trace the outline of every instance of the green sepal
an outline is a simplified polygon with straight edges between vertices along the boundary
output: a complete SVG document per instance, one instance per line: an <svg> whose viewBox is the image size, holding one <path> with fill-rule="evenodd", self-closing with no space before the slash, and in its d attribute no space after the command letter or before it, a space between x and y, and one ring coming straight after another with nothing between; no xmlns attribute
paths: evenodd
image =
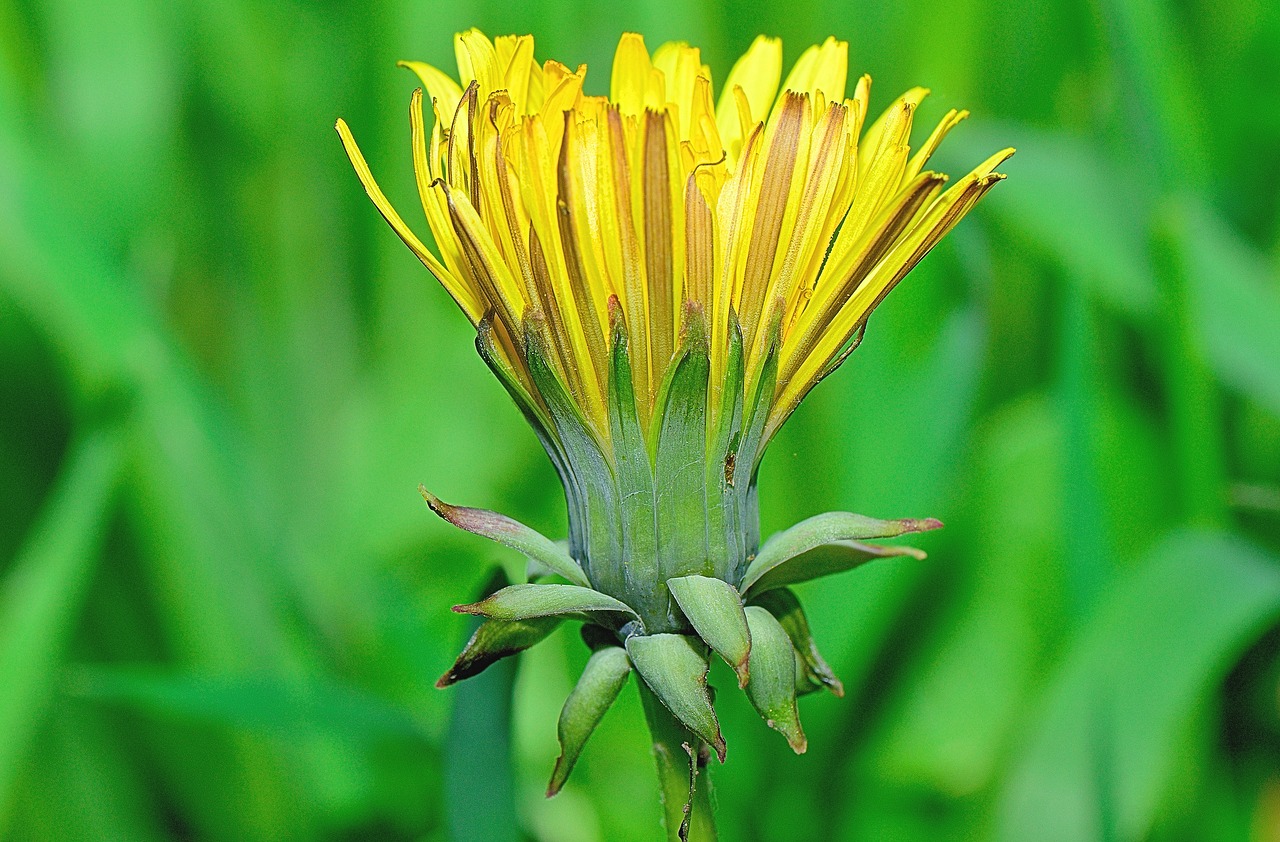
<svg viewBox="0 0 1280 842"><path fill-rule="evenodd" d="M503 514L483 509L448 505L419 485L419 491L432 511L451 524L461 529L490 539L520 552L552 572L578 585L588 586L590 582L577 562L555 542L529 527Z"/></svg>
<svg viewBox="0 0 1280 842"><path fill-rule="evenodd" d="M795 753L800 754L807 750L807 741L800 723L796 698L796 665L795 650L787 633L768 610L752 604L745 611L752 638L750 661L750 679L746 688L748 697L767 725L783 734Z"/></svg>
<svg viewBox="0 0 1280 842"><path fill-rule="evenodd" d="M700 643L685 635L663 633L632 636L626 640L626 650L637 672L662 703L684 726L714 749L720 761L724 763L726 747L707 688L708 660Z"/></svg>
<svg viewBox="0 0 1280 842"><path fill-rule="evenodd" d="M746 472L748 481L753 479L767 443L764 433L777 385L781 344L781 324L783 308L776 308L768 328L766 350L760 363L760 371L751 394L746 397L743 440L738 455L740 463L736 469Z"/></svg>
<svg viewBox="0 0 1280 842"><path fill-rule="evenodd" d="M788 588L777 588L759 594L752 599L752 603L768 610L790 637L798 659L797 693L801 694L826 688L837 697L844 697L843 685L820 653L813 638L804 610L795 594Z"/></svg>
<svg viewBox="0 0 1280 842"><path fill-rule="evenodd" d="M481 319L477 327L476 347L480 356L511 397L537 436L563 483L568 483L571 477L566 453L557 436L549 415L536 394L530 392L515 371L502 359L494 344L492 319L488 317Z"/></svg>
<svg viewBox="0 0 1280 842"><path fill-rule="evenodd" d="M506 587L479 602L454 606L452 610L458 613L472 614L498 620L525 620L533 618L608 612L626 615L629 619L637 617L631 608L617 599L590 588L564 584L539 583L535 584L517 584Z"/></svg>
<svg viewBox="0 0 1280 842"><path fill-rule="evenodd" d="M558 793L569 776L586 742L618 695L632 668L626 652L621 647L613 646L597 650L590 657L579 680L566 700L558 721L558 737L562 752L556 762L547 790L547 798Z"/></svg>
<svg viewBox="0 0 1280 842"><path fill-rule="evenodd" d="M553 434L551 422L544 408L532 393L524 385L515 371L503 360L494 343L492 318L484 317L477 325L476 347L479 355L502 385L540 437Z"/></svg>
<svg viewBox="0 0 1280 842"><path fill-rule="evenodd" d="M655 483L657 506L658 561L659 577L663 580L682 575L716 572L707 548L706 423L707 393L710 365L705 317L701 308L691 302L685 307L681 347L656 404L662 412L655 419L651 435L656 434Z"/></svg>
<svg viewBox="0 0 1280 842"><path fill-rule="evenodd" d="M610 560L622 558L621 532L617 519L617 491L610 461L594 427L589 423L551 363L548 352L545 318L536 308L530 308L525 317L525 357L531 379L546 405L558 439L566 456L568 471L563 476L569 510L571 555L583 561L584 570L594 586L611 593L622 593L626 590L621 570L606 563L594 571L590 565L593 558Z"/></svg>
<svg viewBox="0 0 1280 842"><path fill-rule="evenodd" d="M868 562L885 558L909 557L918 560L926 559L926 553L918 548L898 545L874 545L851 541L837 541L817 547L769 570L749 584L744 583L742 591L753 596L767 591L854 569Z"/></svg>
<svg viewBox="0 0 1280 842"><path fill-rule="evenodd" d="M659 591L661 584L657 569L657 541L653 468L637 409L626 327L616 297L610 297L611 340L608 391L608 409L622 521L623 558L628 562L624 573L630 593L643 593L646 604L639 606L642 611L665 614L666 606Z"/></svg>
<svg viewBox="0 0 1280 842"><path fill-rule="evenodd" d="M739 472L739 449L742 443L744 402L744 360L742 332L735 312L729 308L728 345L717 423L708 430L709 446L706 463L706 506L708 554L717 577L728 580L737 579L748 552L755 549L754 536L758 528L752 526L743 505L748 498L749 467Z"/></svg>
<svg viewBox="0 0 1280 842"><path fill-rule="evenodd" d="M669 579L667 585L687 619L704 642L727 662L737 675L740 688L746 687L749 671L748 659L751 646L751 639L740 596L734 587L721 579L694 575Z"/></svg>
<svg viewBox="0 0 1280 842"><path fill-rule="evenodd" d="M741 590L745 593L753 587L763 589L798 582L850 568L881 554L875 553L860 560L843 558L849 553L812 554L824 546L842 546L853 550L868 547L856 541L896 537L908 533L928 531L942 527L942 522L932 518L892 520L880 520L846 512L828 512L807 519L786 530L775 534L763 545L743 576ZM919 550L900 548L871 548L882 550L898 550L883 555L911 555L924 558ZM822 561L832 562L832 569L823 569Z"/></svg>
<svg viewBox="0 0 1280 842"><path fill-rule="evenodd" d="M478 674L497 661L525 650L542 641L561 623L563 618L552 616L509 621L489 620L483 622L472 636L452 666L436 683L436 688L443 688Z"/></svg>

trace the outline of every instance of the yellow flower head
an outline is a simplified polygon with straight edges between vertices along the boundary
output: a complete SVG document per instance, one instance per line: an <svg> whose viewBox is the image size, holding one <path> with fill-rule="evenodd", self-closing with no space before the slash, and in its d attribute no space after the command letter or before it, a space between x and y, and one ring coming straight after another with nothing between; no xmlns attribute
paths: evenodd
<svg viewBox="0 0 1280 842"><path fill-rule="evenodd" d="M422 90L414 92L410 112L417 189L439 254L431 252L387 202L343 121L337 130L366 189L386 220L443 285L476 327L478 348L538 433L563 482L570 526L567 548L496 512L449 505L422 489L429 506L448 522L516 549L532 561L530 577L558 576L563 582L519 582L455 610L487 618L440 684L449 685L539 641L566 617L582 620L594 655L560 718L561 751L547 793L560 790L589 733L633 669L676 793L686 791L704 746L724 760L726 746L705 680L711 651L731 665L756 710L799 753L807 748L795 696L841 684L818 654L791 585L891 556L923 556L914 548L865 543L941 527L935 519L876 520L847 512L827 512L760 542L757 472L766 444L806 393L855 347L872 310L1002 176L993 171L1013 150L998 153L945 190L946 177L925 168L933 151L966 112L951 111L913 154L908 141L923 88L909 91L868 121L869 77L847 86L847 44L831 39L807 50L783 80L781 43L760 37L732 69L717 100L698 49L674 42L649 53L640 35L624 34L616 51L608 97L584 94L585 68L535 62L531 36L489 39L474 29L455 39L460 82L425 64L406 62L428 91L433 119L428 133ZM692 789L689 803L667 799L671 839L695 816ZM709 822L705 796L695 814ZM689 775L673 760L689 756Z"/></svg>
<svg viewBox="0 0 1280 842"><path fill-rule="evenodd" d="M455 37L460 83L425 63L403 62L426 87L434 117L427 132L422 91L415 91L410 105L414 165L420 199L440 256L433 254L387 202L343 120L336 127L365 188L393 229L449 292L535 409L546 401L533 382L526 345L537 341L597 443L610 442L609 399L611 336L624 331L640 425L648 431L658 411L664 380L691 328L707 346L710 364L707 392L708 430L717 428L733 353L740 353L744 394L752 395L768 367L772 384L763 436L766 442L812 386L835 367L857 341L871 312L895 285L1003 176L993 171L1013 150L1000 151L947 189L947 176L925 168L933 151L967 112L951 110L914 153L909 144L915 110L928 91L917 87L900 96L879 117L868 121L869 76L847 83L847 43L832 38L805 51L783 80L781 41L760 36L732 69L716 100L710 72L696 47L669 42L650 54L639 34L623 34L614 57L609 97L584 94L585 68L535 60L532 36L489 38L473 29Z"/></svg>

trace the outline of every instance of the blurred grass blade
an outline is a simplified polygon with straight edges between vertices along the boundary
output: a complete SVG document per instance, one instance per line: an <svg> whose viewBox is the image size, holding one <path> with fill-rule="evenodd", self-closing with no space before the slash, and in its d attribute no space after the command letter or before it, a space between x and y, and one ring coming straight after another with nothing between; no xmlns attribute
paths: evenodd
<svg viewBox="0 0 1280 842"><path fill-rule="evenodd" d="M1040 131L1024 125L999 124L986 127L973 126L955 140L962 151L983 149L994 140L1016 146L1020 151L1008 167L1014 188L992 198L984 207L1015 231L1021 231L1046 250L1067 271L1068 281L1089 285L1090 292L1122 314L1143 321L1154 313L1158 289L1147 259L1141 182L1130 172L1117 168L1089 142L1061 133Z"/></svg>
<svg viewBox="0 0 1280 842"><path fill-rule="evenodd" d="M0 696L0 837L9 821L17 774L51 697L68 639L74 629L94 568L122 461L123 446L117 431L99 429L75 444L45 508L4 582L0 598L0 673L4 686Z"/></svg>
<svg viewBox="0 0 1280 842"><path fill-rule="evenodd" d="M515 791L511 741L512 699L518 658L507 658L498 662L491 668L458 686L453 692L454 703L444 744L444 807L451 842L514 842L521 838L515 807ZM481 592L487 594L499 588L508 580L499 568ZM477 618L473 622L472 633L477 630L481 621Z"/></svg>
<svg viewBox="0 0 1280 842"><path fill-rule="evenodd" d="M323 733L363 741L390 739L422 743L429 742L429 735L408 713L354 688L322 683L314 678L298 682L276 677L217 677L171 674L155 670L82 666L68 672L66 684L68 695L127 707L144 714L209 722L231 728L253 730L291 738Z"/></svg>
<svg viewBox="0 0 1280 842"><path fill-rule="evenodd" d="M1237 538L1192 532L1168 539L1106 597L1077 641L1047 693L1047 705L1011 775L1000 810L998 839L1011 840L1037 839L1046 842L1084 842L1098 839L1104 822L1114 821L1119 839L1137 839L1149 836L1163 792L1178 761L1179 735L1207 694L1213 693L1245 648L1280 618L1280 563Z"/></svg>
<svg viewBox="0 0 1280 842"><path fill-rule="evenodd" d="M1205 355L1222 381L1257 401L1274 415L1280 417L1280 291L1276 275L1265 256L1234 233L1218 215L1202 205L1183 204L1177 217L1183 237L1189 298L1188 317L1198 322Z"/></svg>

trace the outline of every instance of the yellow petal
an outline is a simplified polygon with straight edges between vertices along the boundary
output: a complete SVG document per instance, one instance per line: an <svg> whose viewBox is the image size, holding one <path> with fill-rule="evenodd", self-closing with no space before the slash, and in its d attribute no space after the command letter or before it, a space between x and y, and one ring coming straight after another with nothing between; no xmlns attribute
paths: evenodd
<svg viewBox="0 0 1280 842"><path fill-rule="evenodd" d="M440 113L451 118L462 96L462 88L449 76L433 66L417 61L399 61L398 66L409 69L417 75L431 98L437 105Z"/></svg>
<svg viewBox="0 0 1280 842"><path fill-rule="evenodd" d="M446 288L473 324L477 324L483 313L484 307L468 291L463 284L458 283L404 222L378 186L345 121L340 118L335 125L346 152L366 192L384 219L412 252Z"/></svg>
<svg viewBox="0 0 1280 842"><path fill-rule="evenodd" d="M636 116L641 114L646 106L653 68L642 36L636 33L624 33L619 40L612 66L610 100L616 104L625 116Z"/></svg>
<svg viewBox="0 0 1280 842"><path fill-rule="evenodd" d="M654 53L652 62L654 67L662 72L665 82L665 101L674 105L678 118L675 128L677 137L682 140L689 139L696 83L703 69L699 50L682 42L668 42L659 47Z"/></svg>
<svg viewBox="0 0 1280 842"><path fill-rule="evenodd" d="M782 86L783 92L788 90L813 95L820 91L828 101L843 101L848 69L848 43L830 37L820 46L812 46L805 51L795 65Z"/></svg>
<svg viewBox="0 0 1280 842"><path fill-rule="evenodd" d="M782 45L780 39L762 36L757 37L749 49L736 63L726 79L716 112L718 126L725 150L735 157L746 136L741 126L734 91L741 88L752 122L763 120L772 106L778 90L782 67Z"/></svg>
<svg viewBox="0 0 1280 842"><path fill-rule="evenodd" d="M481 99L486 99L490 93L503 87L503 68L499 66L497 54L493 44L480 30L474 28L456 35L454 40L455 52L461 84L464 89L473 81L479 82Z"/></svg>
<svg viewBox="0 0 1280 842"><path fill-rule="evenodd" d="M888 124L892 121L900 118L903 112L903 105L909 105L912 111L917 107L930 92L927 88L915 87L903 94L890 105L865 132L859 145L861 154L862 150L872 154L882 146L882 136ZM865 172L868 161L864 158L864 163L860 168Z"/></svg>

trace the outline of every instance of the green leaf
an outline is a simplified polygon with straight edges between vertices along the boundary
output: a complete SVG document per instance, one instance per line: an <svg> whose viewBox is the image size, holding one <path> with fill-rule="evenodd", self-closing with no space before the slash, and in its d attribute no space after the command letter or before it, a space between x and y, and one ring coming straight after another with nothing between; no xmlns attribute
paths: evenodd
<svg viewBox="0 0 1280 842"><path fill-rule="evenodd" d="M548 798L558 793L569 776L586 742L618 695L632 668L625 649L615 646L595 650L587 663L581 677L564 704L558 723L558 737L561 747L561 753L556 762L547 791Z"/></svg>
<svg viewBox="0 0 1280 842"><path fill-rule="evenodd" d="M747 695L768 726L782 733L795 753L800 754L807 750L807 741L800 723L796 699L796 669L795 650L789 636L776 619L764 607L748 606L745 611L752 638L750 661L750 679L746 688Z"/></svg>
<svg viewBox="0 0 1280 842"><path fill-rule="evenodd" d="M703 641L733 668L738 677L740 687L745 687L748 677L748 659L751 646L751 639L740 596L733 586L719 579L701 576L690 576L668 579L667 585L684 614Z"/></svg>
<svg viewBox="0 0 1280 842"><path fill-rule="evenodd" d="M634 613L625 603L591 588L564 584L539 583L511 585L476 603L453 606L455 612L482 616L494 620L521 620L593 612L615 612L635 617Z"/></svg>
<svg viewBox="0 0 1280 842"><path fill-rule="evenodd" d="M492 511L446 504L420 485L419 491L432 511L451 524L461 529L490 539L520 552L557 574L578 585L589 586L589 581L578 564L561 546L532 529L505 515Z"/></svg>
<svg viewBox="0 0 1280 842"><path fill-rule="evenodd" d="M706 681L708 662L700 643L685 635L663 633L627 638L626 649L636 670L667 709L695 735L713 747L720 761L724 762L726 746L707 689Z"/></svg>
<svg viewBox="0 0 1280 842"><path fill-rule="evenodd" d="M979 156L1008 144L1018 148L1014 177L1019 186L984 204L984 209L1044 247L1061 263L1071 281L1088 285L1091 292L1123 314L1145 322L1155 313L1158 286L1146 250L1144 190L1133 172L1115 167L1094 144L1061 132L1048 132L1017 124L992 124L969 127L963 135L957 134L952 151Z"/></svg>
<svg viewBox="0 0 1280 842"><path fill-rule="evenodd" d="M838 697L844 697L844 687L820 653L813 638L805 613L798 599L790 589L782 587L760 593L751 601L771 613L790 638L798 659L797 686L798 692L810 692L825 687Z"/></svg>
<svg viewBox="0 0 1280 842"><path fill-rule="evenodd" d="M765 543L746 571L742 588L744 593L756 582L778 567L820 546L837 542L898 537L903 534L940 529L943 524L935 518L890 520L881 520L846 512L827 512L809 518L784 531L774 534Z"/></svg>
<svg viewBox="0 0 1280 842"><path fill-rule="evenodd" d="M799 555L781 562L767 571L758 571L756 578L750 578L750 571L741 588L743 593L759 594L766 591L853 569L875 559L907 556L921 561L926 557L924 552L913 547L894 545L887 546L866 544L854 541L835 541L811 549Z"/></svg>
<svg viewBox="0 0 1280 842"><path fill-rule="evenodd" d="M436 688L443 688L478 674L497 661L525 650L542 641L559 625L563 618L558 616L551 616L517 620L487 620L476 630L453 665L436 683Z"/></svg>
<svg viewBox="0 0 1280 842"><path fill-rule="evenodd" d="M1102 827L1112 822L1118 839L1149 838L1163 793L1178 764L1179 737L1209 694L1215 693L1243 651L1280 618L1280 562L1238 539L1216 534L1179 534L1163 543L1144 562L1107 592L1047 689L1042 713L1013 768L999 814L998 839L1072 842L1099 839Z"/></svg>

